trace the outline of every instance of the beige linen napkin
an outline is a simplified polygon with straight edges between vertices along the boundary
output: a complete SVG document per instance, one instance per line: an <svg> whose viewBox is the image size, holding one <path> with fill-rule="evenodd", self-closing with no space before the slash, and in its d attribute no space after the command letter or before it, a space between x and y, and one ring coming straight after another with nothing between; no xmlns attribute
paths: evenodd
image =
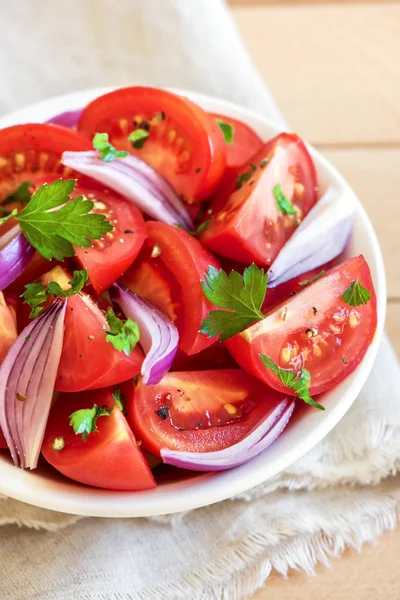
<svg viewBox="0 0 400 600"><path fill-rule="evenodd" d="M400 453L400 419L399 366L388 341L384 338L376 363L365 388L347 415L325 440L280 476L233 500L173 517L121 520L80 518L39 509L4 497L0 503L0 600L67 600L73 599L142 600L215 600L224 598L242 600L262 585L273 568L285 574L294 567L311 572L315 564L340 554L346 546L359 547L366 541L375 539L384 529L395 527L400 506L400 488L397 476ZM0 113L55 94L91 87L137 83L174 86L209 93L242 104L279 120L281 115L249 59L223 0L120 0L117 4L102 0L64 0L57 2L21 0L16 3L3 2L0 21L0 64L3 86L0 92ZM266 56L272 55L266 39Z"/></svg>

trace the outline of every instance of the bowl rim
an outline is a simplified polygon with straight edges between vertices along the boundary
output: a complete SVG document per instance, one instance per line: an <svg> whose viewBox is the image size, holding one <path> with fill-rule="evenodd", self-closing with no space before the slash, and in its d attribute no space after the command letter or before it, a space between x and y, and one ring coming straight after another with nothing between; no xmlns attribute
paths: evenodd
<svg viewBox="0 0 400 600"><path fill-rule="evenodd" d="M48 482L47 478L15 468L10 461L0 457L0 493L32 505L56 511L85 516L108 517L141 517L170 514L206 506L245 492L277 475L309 451L328 434L346 413L360 392L372 368L383 333L386 310L386 283L384 265L381 250L373 227L362 204L343 177L320 152L307 143L307 147L319 168L354 198L357 212L364 232L368 239L377 268L377 275L374 281L377 297L378 324L375 336L366 354L355 372L351 376L351 393L345 392L338 403L331 408L329 416L321 421L301 442L296 444L270 469L266 477L262 466L251 469L251 465L256 459L234 469L213 474L205 473L191 478L189 489L184 479L175 483L158 486L154 490L135 492L118 492L93 488L79 484L57 475ZM84 90L57 96L32 104L7 114L0 118L0 128L19 123L44 121L61 112L80 108L92 99L123 86L115 86ZM251 110L222 99L191 91L167 88L205 106L208 111L227 115L269 129L272 136L283 130L282 125Z"/></svg>

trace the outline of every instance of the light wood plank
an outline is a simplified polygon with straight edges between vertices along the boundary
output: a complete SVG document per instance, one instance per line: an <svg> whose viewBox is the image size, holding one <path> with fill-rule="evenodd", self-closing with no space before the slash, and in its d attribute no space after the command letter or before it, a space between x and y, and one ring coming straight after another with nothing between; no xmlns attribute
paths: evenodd
<svg viewBox="0 0 400 600"><path fill-rule="evenodd" d="M363 203L375 227L382 248L385 264L388 287L388 297L393 298L400 298L400 263L399 258L400 236L400 219L398 210L400 186L400 148L376 149L325 149L321 148L324 154L341 172L353 188Z"/></svg>
<svg viewBox="0 0 400 600"><path fill-rule="evenodd" d="M398 357L400 358L400 302L389 302L387 307L386 328L393 345Z"/></svg>
<svg viewBox="0 0 400 600"><path fill-rule="evenodd" d="M305 5L233 5L233 12L240 30L255 62L292 126L313 143L347 144L356 143L400 143L400 3L380 2L375 4Z"/></svg>
<svg viewBox="0 0 400 600"><path fill-rule="evenodd" d="M400 579L398 575L398 552L400 544L400 531L393 531L383 535L376 546L365 545L360 555L354 551L347 551L341 559L332 561L332 569L325 567L319 566L315 577L310 577L302 573L291 572L289 578L285 579L276 574L272 575L263 589L253 596L251 600L398 600L400 596Z"/></svg>

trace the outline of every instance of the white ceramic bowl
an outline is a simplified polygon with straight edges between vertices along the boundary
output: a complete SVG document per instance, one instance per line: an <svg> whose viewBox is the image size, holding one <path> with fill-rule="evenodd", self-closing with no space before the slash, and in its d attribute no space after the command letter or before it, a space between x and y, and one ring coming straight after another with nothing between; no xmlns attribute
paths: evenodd
<svg viewBox="0 0 400 600"><path fill-rule="evenodd" d="M334 389L326 394L324 399L325 411L308 410L292 422L279 439L263 454L241 466L224 472L209 474L184 473L184 477L165 477L154 491L122 492L108 491L87 487L66 479L48 467L41 467L34 471L24 471L13 466L6 452L0 453L0 492L13 498L48 509L82 515L106 517L138 517L172 513L196 508L217 502L245 491L273 477L293 463L317 444L343 417L359 393L372 367L383 331L386 302L386 289L383 260L374 230L359 200L355 198L356 206L355 225L348 255L364 254L370 267L377 295L378 325L374 340L364 358L354 373ZM54 98L32 105L0 119L0 128L17 123L44 121L60 112L80 108L96 97L110 90L105 88L80 92ZM252 126L265 141L277 134L281 129L271 121L252 112L223 100L189 92L179 92L190 98L208 111L227 115L241 120ZM322 191L332 184L352 193L343 178L319 152L310 148L318 172L319 184Z"/></svg>

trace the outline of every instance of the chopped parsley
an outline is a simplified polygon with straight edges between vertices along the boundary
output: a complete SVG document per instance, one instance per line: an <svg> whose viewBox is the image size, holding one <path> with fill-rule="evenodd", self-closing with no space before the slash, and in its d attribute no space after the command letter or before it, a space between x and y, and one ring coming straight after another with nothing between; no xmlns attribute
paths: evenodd
<svg viewBox="0 0 400 600"><path fill-rule="evenodd" d="M220 335L220 340L226 340L244 329L252 323L265 318L261 311L266 292L268 276L263 270L252 264L244 270L243 275L233 270L228 275L223 271L210 266L205 276L206 281L202 285L205 296L215 305L226 310L211 310L208 317L202 321L200 331L210 337Z"/></svg>
<svg viewBox="0 0 400 600"><path fill-rule="evenodd" d="M101 159L105 162L110 162L118 158L124 158L130 154L126 151L118 151L109 141L109 137L107 133L96 133L93 139L93 148L101 153Z"/></svg>
<svg viewBox="0 0 400 600"><path fill-rule="evenodd" d="M127 414L125 402L125 398L124 394L122 394L120 389L119 388L114 390L112 396L114 401L116 405L126 417L126 413Z"/></svg>
<svg viewBox="0 0 400 600"><path fill-rule="evenodd" d="M126 321L120 320L110 308L106 315L109 330L105 330L106 337L106 341L111 343L118 350L124 352L128 357L138 342L140 336L138 327L136 322L129 318Z"/></svg>
<svg viewBox="0 0 400 600"><path fill-rule="evenodd" d="M315 402L309 394L309 389L311 381L309 371L302 369L298 374L294 371L280 368L270 357L264 354L259 354L260 358L266 368L272 371L280 380L283 384L293 390L296 394L298 398L320 410L326 410L323 406Z"/></svg>
<svg viewBox="0 0 400 600"><path fill-rule="evenodd" d="M71 426L73 427L75 434L82 435L82 439L85 443L90 433L98 431L97 426L97 418L111 415L113 408L108 409L107 406L99 406L95 403L91 409L81 409L74 412L69 416Z"/></svg>
<svg viewBox="0 0 400 600"><path fill-rule="evenodd" d="M317 275L312 278L301 281L298 282L298 285L302 287L305 287L313 283L318 280L325 275L326 271L325 270L321 270Z"/></svg>
<svg viewBox="0 0 400 600"><path fill-rule="evenodd" d="M142 128L138 128L131 132L128 138L134 148L139 149L143 147L145 142L149 135L149 133L146 129Z"/></svg>
<svg viewBox="0 0 400 600"><path fill-rule="evenodd" d="M274 186L273 190L277 205L280 211L285 215L296 215L296 210L290 200L284 195L280 183L279 185Z"/></svg>
<svg viewBox="0 0 400 600"><path fill-rule="evenodd" d="M234 131L234 127L231 123L222 121L221 119L217 118L216 120L221 130L224 137L225 141L228 145L232 145L233 143Z"/></svg>
<svg viewBox="0 0 400 600"><path fill-rule="evenodd" d="M67 257L75 256L73 245L84 248L93 246L91 240L98 239L114 228L105 218L103 214L91 213L95 203L80 196L70 200L70 195L74 190L76 181L71 179L67 180L58 179L50 184L46 183L36 190L28 204L19 212L13 211L6 219L13 217L18 221L22 232L32 246L38 250L43 256L49 260L55 259L61 261Z"/></svg>
<svg viewBox="0 0 400 600"><path fill-rule="evenodd" d="M367 304L370 299L371 295L369 291L361 285L359 278L357 281L352 281L350 286L347 288L342 297L345 302L349 305L354 307Z"/></svg>
<svg viewBox="0 0 400 600"><path fill-rule="evenodd" d="M252 176L256 169L256 167L253 163L249 163L250 170L245 172L241 174L237 177L236 185L236 189L240 189L246 181L248 181Z"/></svg>
<svg viewBox="0 0 400 600"><path fill-rule="evenodd" d="M45 285L39 281L25 286L25 290L22 295L25 303L29 305L31 309L30 318L36 318L45 309L41 304L45 303L50 295L53 295L61 298L65 298L79 293L82 289L88 280L88 273L86 269L79 271L74 271L72 280L69 281L70 287L64 290L61 287L58 282L52 281Z"/></svg>

